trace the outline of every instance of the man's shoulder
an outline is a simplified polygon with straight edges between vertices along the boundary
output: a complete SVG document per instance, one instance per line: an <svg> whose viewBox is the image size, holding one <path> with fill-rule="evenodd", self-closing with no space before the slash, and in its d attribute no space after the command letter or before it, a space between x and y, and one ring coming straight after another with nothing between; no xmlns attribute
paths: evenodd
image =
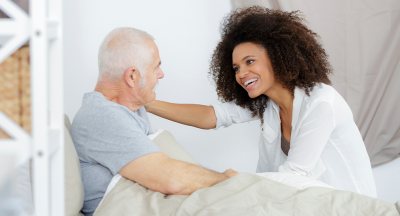
<svg viewBox="0 0 400 216"><path fill-rule="evenodd" d="M132 131L133 130L138 130L142 131L146 134L151 131L149 122L146 111L144 107L141 108L135 112L133 112L126 107L109 101L102 101L98 102L92 98L84 98L84 103L83 101L82 106L76 114L71 127L71 133L74 133L75 130L80 130L84 129L88 131L104 129L118 128L122 130L124 129Z"/></svg>
<svg viewBox="0 0 400 216"><path fill-rule="evenodd" d="M118 104L109 101L104 98L101 93L95 92L86 93L83 99L81 108L78 111L74 118L71 128L71 130L78 127L85 127L90 126L101 127L110 122L116 121L117 122L124 122L130 119L134 118L134 114L129 110Z"/></svg>
<svg viewBox="0 0 400 216"><path fill-rule="evenodd" d="M98 128L103 127L108 127L112 125L117 125L120 127L126 125L126 126L138 123L136 120L137 117L132 113L126 110L121 107L115 106L109 105L111 106L95 106L88 108L82 107L77 113L72 123L71 130L76 127L94 127Z"/></svg>

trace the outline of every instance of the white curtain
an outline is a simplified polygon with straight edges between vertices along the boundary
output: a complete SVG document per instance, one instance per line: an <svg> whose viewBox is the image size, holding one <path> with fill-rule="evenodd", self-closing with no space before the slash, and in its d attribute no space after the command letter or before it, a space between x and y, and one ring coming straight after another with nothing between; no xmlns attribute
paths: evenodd
<svg viewBox="0 0 400 216"><path fill-rule="evenodd" d="M362 135L373 167L390 161L400 156L400 16L400 0L336 0L332 1L310 0L231 0L233 9L258 5L273 9L288 11L300 10L306 17L309 27L320 35L334 70L332 78L333 86L344 98L352 109L355 121L359 128Z"/></svg>

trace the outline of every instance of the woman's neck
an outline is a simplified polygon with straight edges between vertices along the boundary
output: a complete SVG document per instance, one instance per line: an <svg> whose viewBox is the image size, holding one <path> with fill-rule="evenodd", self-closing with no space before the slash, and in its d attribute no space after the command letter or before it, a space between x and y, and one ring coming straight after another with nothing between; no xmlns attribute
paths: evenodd
<svg viewBox="0 0 400 216"><path fill-rule="evenodd" d="M282 114L291 116L293 108L293 100L294 98L290 93L289 89L285 88L279 83L278 83L268 90L265 94L267 96L272 100L280 107L280 111L283 112Z"/></svg>

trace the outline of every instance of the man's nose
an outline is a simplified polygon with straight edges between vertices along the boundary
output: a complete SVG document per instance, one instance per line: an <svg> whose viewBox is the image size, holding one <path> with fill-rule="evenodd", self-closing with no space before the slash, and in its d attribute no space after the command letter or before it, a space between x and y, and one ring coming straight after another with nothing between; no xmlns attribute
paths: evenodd
<svg viewBox="0 0 400 216"><path fill-rule="evenodd" d="M161 68L160 67L158 74L157 72L157 77L158 79L162 79L164 76L164 74Z"/></svg>

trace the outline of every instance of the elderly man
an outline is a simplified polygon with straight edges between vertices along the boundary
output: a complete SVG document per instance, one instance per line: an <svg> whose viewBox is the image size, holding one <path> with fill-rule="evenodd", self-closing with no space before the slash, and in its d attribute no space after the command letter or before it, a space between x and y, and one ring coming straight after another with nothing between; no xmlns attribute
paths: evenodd
<svg viewBox="0 0 400 216"><path fill-rule="evenodd" d="M150 189L166 194L190 194L198 189L210 186L234 176L238 173L230 169L221 174L194 165L172 159L162 153L158 147L147 137L151 132L151 128L144 105L149 102L155 100L156 95L154 91L159 79L165 77L160 67L161 63L158 49L151 36L145 32L132 28L117 28L108 34L100 46L98 57L99 65L99 79L94 91L84 95L81 107L75 117L70 131L80 160L85 196L82 212L86 215L92 215L102 198L113 176L118 173L126 178L134 181Z"/></svg>

